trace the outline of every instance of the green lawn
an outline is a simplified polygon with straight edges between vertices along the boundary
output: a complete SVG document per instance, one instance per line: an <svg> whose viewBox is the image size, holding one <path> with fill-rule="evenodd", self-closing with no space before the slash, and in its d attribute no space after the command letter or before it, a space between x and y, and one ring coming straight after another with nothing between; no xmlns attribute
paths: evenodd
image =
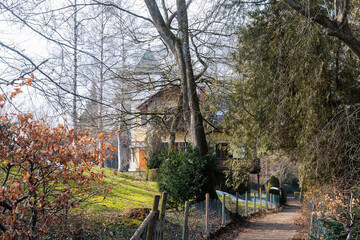
<svg viewBox="0 0 360 240"><path fill-rule="evenodd" d="M83 237L87 237L90 239L129 239L141 223L146 216L147 212L144 208L151 208L154 196L159 194L157 189L156 182L147 181L126 173L120 173L114 174L114 169L106 168L94 168L93 170L97 172L103 171L106 176L103 183L103 187L111 185L111 191L107 193L104 199L104 194L100 194L89 199L85 202L81 203L79 207L74 209L73 222L85 222L86 224L83 233Z"/></svg>
<svg viewBox="0 0 360 240"><path fill-rule="evenodd" d="M104 186L111 185L111 191L107 193L105 199L103 194L93 197L79 206L81 210L95 213L117 213L136 208L151 208L154 196L154 195L159 194L155 182L147 181L137 177L132 176L129 174L119 172L116 176L114 173L114 169L106 168L101 168L103 169L96 168L95 171L104 172L106 176L103 184Z"/></svg>
<svg viewBox="0 0 360 240"><path fill-rule="evenodd" d="M98 196L94 196L82 203L77 207L71 210L71 214L69 217L69 224L78 227L83 225L82 233L82 237L90 239L129 239L141 223L146 216L148 212L145 208L151 209L154 196L159 194L157 189L156 182L147 181L129 174L119 172L115 176L114 169L96 167L91 171L100 172L104 172L106 176L103 180L101 187L111 186L111 191L106 193L106 197L104 199L104 193L100 192ZM3 172L0 170L0 179L3 178Z"/></svg>

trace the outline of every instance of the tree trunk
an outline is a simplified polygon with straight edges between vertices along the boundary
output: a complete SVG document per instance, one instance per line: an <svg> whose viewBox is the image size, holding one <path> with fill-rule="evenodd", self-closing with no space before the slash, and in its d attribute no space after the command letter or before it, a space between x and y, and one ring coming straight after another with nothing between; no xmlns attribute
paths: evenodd
<svg viewBox="0 0 360 240"><path fill-rule="evenodd" d="M169 132L170 132L170 149L174 149L175 145L176 135L177 130L178 132L178 126L182 118L183 114L183 97L181 94L179 97L177 110L174 116L174 118L171 124Z"/></svg>
<svg viewBox="0 0 360 240"><path fill-rule="evenodd" d="M73 86L73 103L72 110L73 124L73 128L76 132L78 130L78 126L77 121L78 123L77 104L77 96L76 98L77 92L77 73L78 69L77 60L77 39L78 41L77 30L78 26L77 21L77 0L75 0L74 3L74 54L74 67Z"/></svg>
<svg viewBox="0 0 360 240"><path fill-rule="evenodd" d="M103 98L104 78L104 65L103 67L104 61L104 31L105 27L104 18L104 9L102 6L101 15L101 21L100 40L100 58L99 75L100 79L99 86L99 94L98 123L98 129L99 133L103 132L103 103Z"/></svg>
<svg viewBox="0 0 360 240"><path fill-rule="evenodd" d="M122 169L122 155L121 146L122 148L121 140L122 142L121 135L121 122L120 120L119 127L119 131L117 135L118 147L118 171L121 171Z"/></svg>
<svg viewBox="0 0 360 240"><path fill-rule="evenodd" d="M177 13L179 32L179 39L176 50L177 50L179 55L178 60L179 64L184 65L186 69L180 69L183 71L182 74L184 79L183 84L186 84L186 92L183 91L184 103L186 99L190 116L190 122L188 123L191 139L192 144L199 149L201 155L207 155L208 149L205 133L203 125L203 120L202 115L200 111L199 100L197 95L196 86L192 65L190 52L189 45L189 34L188 25L187 8L185 0L177 0Z"/></svg>
<svg viewBox="0 0 360 240"><path fill-rule="evenodd" d="M176 0L178 26L179 32L177 37L171 32L164 20L157 5L155 0L145 0L146 5L153 20L154 25L162 38L175 57L179 68L179 74L181 81L183 101L183 106L184 116L190 133L192 145L197 148L202 156L206 155L208 151L208 147L205 134L202 115L200 110L199 99L197 95L196 86L192 65L189 44L189 35L187 11L187 5L185 0ZM215 178L212 166L208 165L206 169L206 173L209 179L208 184L202 189L201 198L205 198L205 194L209 193L211 198L218 198L215 189Z"/></svg>

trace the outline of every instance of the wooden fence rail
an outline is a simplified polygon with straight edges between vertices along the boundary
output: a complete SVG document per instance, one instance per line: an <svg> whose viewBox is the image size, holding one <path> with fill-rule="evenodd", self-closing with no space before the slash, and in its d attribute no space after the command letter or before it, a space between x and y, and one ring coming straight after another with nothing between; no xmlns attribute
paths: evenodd
<svg viewBox="0 0 360 240"><path fill-rule="evenodd" d="M145 219L141 224L134 234L130 239L131 240L135 240L139 239L142 233L147 229L146 240L159 240L163 239L163 221L165 217L166 207L167 197L167 193L165 192L163 193L162 194L162 200L161 213L159 216L159 209L158 211L160 196L158 195L154 196L154 200L152 209L148 216Z"/></svg>
<svg viewBox="0 0 360 240"><path fill-rule="evenodd" d="M142 233L146 230L146 240L163 240L164 236L163 232L164 228L164 221L166 209L167 197L167 193L163 192L162 195L162 201L160 214L158 209L159 207L160 195L155 195L152 209L149 215L145 219L133 235L130 240L135 240L139 239ZM189 231L188 220L190 208L189 202L186 202L185 204L182 236L182 240L189 240ZM207 237L210 233L210 218L209 214L210 210L210 199L209 194L206 194L204 224L205 226L204 233ZM278 203L279 202L275 201L275 196L272 194L266 194L266 209L271 208L278 207ZM262 198L260 194L257 199L256 193L254 193L253 202L253 212L264 209L262 206ZM223 227L226 223L225 210L226 197L223 193L222 198L221 215L220 220ZM248 194L246 191L245 196L245 215L249 215L249 209L248 202L251 202L251 199L248 199ZM239 214L239 194L236 192L235 214ZM258 199L259 203L260 204L256 204Z"/></svg>
<svg viewBox="0 0 360 240"><path fill-rule="evenodd" d="M150 213L141 224L134 234L130 239L131 240L135 240L139 239L140 236L144 230L145 230L149 223L154 217L156 213L153 211L150 212Z"/></svg>

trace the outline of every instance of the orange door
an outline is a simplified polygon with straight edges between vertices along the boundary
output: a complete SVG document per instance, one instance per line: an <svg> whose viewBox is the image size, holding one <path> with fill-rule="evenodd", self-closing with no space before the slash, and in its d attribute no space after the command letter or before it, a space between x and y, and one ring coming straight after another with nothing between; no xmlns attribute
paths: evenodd
<svg viewBox="0 0 360 240"><path fill-rule="evenodd" d="M146 160L147 154L145 150L140 150L139 155L139 168L141 169L145 169L146 167Z"/></svg>

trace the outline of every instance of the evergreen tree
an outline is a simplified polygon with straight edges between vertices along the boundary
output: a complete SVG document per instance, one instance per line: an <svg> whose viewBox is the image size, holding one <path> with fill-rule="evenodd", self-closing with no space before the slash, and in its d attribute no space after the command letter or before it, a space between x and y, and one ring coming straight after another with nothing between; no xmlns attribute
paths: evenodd
<svg viewBox="0 0 360 240"><path fill-rule="evenodd" d="M234 92L229 99L229 109L225 119L225 125L235 142L244 147L244 158L252 154L252 149L259 149L268 153L272 151L284 153L305 166L303 175L310 179L316 179L321 182L328 182L333 178L341 177L335 175L331 165L323 166L331 161L331 156L323 156L320 162L316 156L317 150L313 148L314 144L324 127L340 112L360 102L359 71L359 62L355 55L339 40L328 36L318 25L309 25L308 20L299 16L295 16L283 3L272 3L249 11L247 24L239 28L238 35L238 49L233 56L237 63L237 71L242 77L233 81L232 86ZM329 147L332 145L326 144L321 147Z"/></svg>

